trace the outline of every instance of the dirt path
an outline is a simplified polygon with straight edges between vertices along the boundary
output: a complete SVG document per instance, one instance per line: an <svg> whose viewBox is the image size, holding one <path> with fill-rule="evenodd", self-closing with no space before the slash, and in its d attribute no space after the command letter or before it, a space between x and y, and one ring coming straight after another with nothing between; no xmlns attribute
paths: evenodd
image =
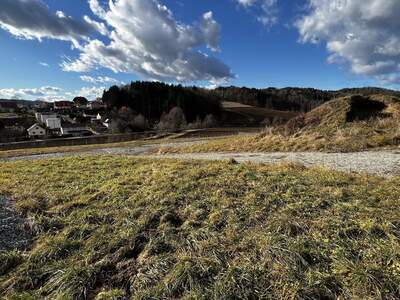
<svg viewBox="0 0 400 300"><path fill-rule="evenodd" d="M300 163L306 166L311 166L318 165L342 171L374 174L382 176L395 176L400 175L400 151L375 151L351 153L332 153L310 152L297 152L253 153L203 153L154 155L160 147L178 147L187 146L194 143L199 143L199 141L195 142L182 142L159 144L152 144L135 147L109 148L98 149L85 152L75 153L57 153L26 156L3 159L3 161L24 160L31 160L72 156L97 155L127 155L152 158L157 159L165 158L184 159L207 160L225 160L234 159L239 162L267 163L294 162Z"/></svg>

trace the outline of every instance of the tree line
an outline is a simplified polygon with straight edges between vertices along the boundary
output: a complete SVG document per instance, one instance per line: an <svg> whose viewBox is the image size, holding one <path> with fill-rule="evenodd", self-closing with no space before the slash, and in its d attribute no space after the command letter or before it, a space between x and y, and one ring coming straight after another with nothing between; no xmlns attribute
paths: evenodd
<svg viewBox="0 0 400 300"><path fill-rule="evenodd" d="M380 94L399 96L400 92L376 88L346 89L335 91L326 91L309 88L285 88L281 89L273 88L260 89L241 87L221 87L214 89L206 89L193 86L187 87L159 82L136 81L124 86L113 86L103 93L102 100L107 105L109 112L109 117L115 121L113 127L116 132L121 132L152 129L163 129L204 128L222 122L222 101L232 101L257 107L283 111L308 112L322 104L337 97L353 94L361 94L365 95ZM77 101L82 99L73 99Z"/></svg>
<svg viewBox="0 0 400 300"><path fill-rule="evenodd" d="M109 109L118 110L123 107L130 108L135 114L139 114L143 116L151 122L155 122L159 121L162 115L169 112L176 107L181 108L184 113L185 117L188 122L192 122L199 118L204 119L207 115L211 115L219 116L221 112L221 105L219 97L215 95L210 96L200 92L198 88L194 87L184 87L180 85L175 85L158 82L149 82L137 81L125 86L112 86L109 90L104 91L102 99Z"/></svg>
<svg viewBox="0 0 400 300"><path fill-rule="evenodd" d="M334 91L328 91L309 88L295 88L291 87L279 89L275 88L255 89L256 88L236 87L232 86L230 87L220 87L209 92L210 95L216 96L223 101L232 101L263 108L286 111L308 112L326 102L335 98L355 94L359 94L367 96L374 94L380 94L396 96L400 96L400 92L386 89L372 87L345 89Z"/></svg>

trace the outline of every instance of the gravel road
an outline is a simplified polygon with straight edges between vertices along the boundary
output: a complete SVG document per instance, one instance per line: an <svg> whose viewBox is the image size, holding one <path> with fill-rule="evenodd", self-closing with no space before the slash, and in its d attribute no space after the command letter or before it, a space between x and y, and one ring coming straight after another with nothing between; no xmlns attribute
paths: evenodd
<svg viewBox="0 0 400 300"><path fill-rule="evenodd" d="M17 249L22 250L30 243L31 237L29 233L26 229L26 225L24 220L16 213L11 202L6 198L0 195L0 251Z"/></svg>
<svg viewBox="0 0 400 300"><path fill-rule="evenodd" d="M23 160L31 160L72 156L97 155L127 155L152 158L157 159L165 158L184 159L207 160L225 160L234 159L239 162L267 163L294 162L300 163L306 166L320 165L337 170L351 172L368 173L383 176L395 176L400 175L400 151L374 151L350 153L332 153L310 152L286 152L264 153L204 153L182 154L166 154L154 155L160 147L168 147L166 148L187 146L200 141L195 142L152 144L135 147L111 148L106 148L77 153L59 153L36 155L17 157L3 159L3 161Z"/></svg>
<svg viewBox="0 0 400 300"><path fill-rule="evenodd" d="M205 160L228 160L233 159L239 162L266 163L294 162L302 164L306 166L322 166L341 171L373 174L387 177L400 175L400 151L372 151L370 152L342 153L301 152L286 152L264 153L217 153L171 154L152 156L150 157L159 158L194 159Z"/></svg>

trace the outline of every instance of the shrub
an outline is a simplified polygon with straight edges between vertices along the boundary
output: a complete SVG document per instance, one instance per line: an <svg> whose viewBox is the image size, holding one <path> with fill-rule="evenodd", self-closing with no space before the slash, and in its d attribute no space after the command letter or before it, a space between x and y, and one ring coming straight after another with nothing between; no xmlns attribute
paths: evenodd
<svg viewBox="0 0 400 300"><path fill-rule="evenodd" d="M140 114L136 116L135 116L131 124L132 127L139 130L146 130L149 128L149 124L148 120L142 115Z"/></svg>
<svg viewBox="0 0 400 300"><path fill-rule="evenodd" d="M172 130L172 131L184 129L187 127L187 124L185 116L183 110L179 107L173 107L168 114L163 114L157 126L158 131L159 130Z"/></svg>
<svg viewBox="0 0 400 300"><path fill-rule="evenodd" d="M299 116L290 120L285 124L284 128L284 132L286 136L290 136L296 133L305 126L305 114L300 114Z"/></svg>
<svg viewBox="0 0 400 300"><path fill-rule="evenodd" d="M205 128L212 128L217 126L218 124L218 122L214 115L210 114L206 116L202 123L202 127Z"/></svg>

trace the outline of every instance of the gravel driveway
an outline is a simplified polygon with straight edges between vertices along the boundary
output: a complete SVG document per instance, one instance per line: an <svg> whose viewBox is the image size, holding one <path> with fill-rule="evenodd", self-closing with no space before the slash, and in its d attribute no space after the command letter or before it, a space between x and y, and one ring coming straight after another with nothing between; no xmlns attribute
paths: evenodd
<svg viewBox="0 0 400 300"><path fill-rule="evenodd" d="M286 152L264 153L215 153L171 154L152 156L150 157L158 158L162 157L164 158L189 159L212 160L227 160L234 159L238 162L267 163L294 162L302 164L306 166L313 166L317 165L327 167L336 170L350 172L366 173L384 176L395 176L400 175L400 151L372 151L370 152L339 153L303 152Z"/></svg>
<svg viewBox="0 0 400 300"><path fill-rule="evenodd" d="M300 163L306 166L320 165L337 170L351 172L368 173L383 176L395 176L400 175L400 151L375 151L347 153L297 152L254 153L204 153L182 154L155 154L160 147L177 147L188 146L199 142L182 142L159 144L152 144L135 147L107 148L93 150L85 152L73 153L57 153L16 157L4 159L2 161L25 160L31 160L72 156L97 155L126 155L151 158L156 159L167 158L184 159L207 160L225 160L234 159L239 162L267 163L294 162Z"/></svg>

